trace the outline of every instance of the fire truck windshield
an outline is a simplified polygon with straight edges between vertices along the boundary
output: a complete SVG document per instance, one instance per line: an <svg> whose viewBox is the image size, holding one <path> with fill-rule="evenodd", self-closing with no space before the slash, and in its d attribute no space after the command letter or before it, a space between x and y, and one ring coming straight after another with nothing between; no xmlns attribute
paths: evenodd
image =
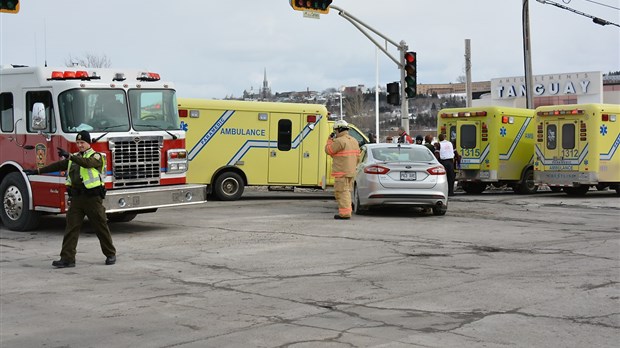
<svg viewBox="0 0 620 348"><path fill-rule="evenodd" d="M59 107L62 127L65 132L77 132L81 130L86 130L90 132L124 132L129 131L130 127L138 131L169 130L177 130L181 127L178 115L175 90L166 89L130 89L127 93L122 89L72 89L59 94Z"/></svg>
<svg viewBox="0 0 620 348"><path fill-rule="evenodd" d="M62 127L65 132L77 132L82 130L93 131L95 132L108 130L113 131L129 131L129 118L128 114L127 101L124 90L120 89L72 89L64 92L59 95L59 108Z"/></svg>
<svg viewBox="0 0 620 348"><path fill-rule="evenodd" d="M128 93L130 104L132 126L135 130L144 131L156 129L163 130L179 130L180 126L175 91L168 89L130 89Z"/></svg>

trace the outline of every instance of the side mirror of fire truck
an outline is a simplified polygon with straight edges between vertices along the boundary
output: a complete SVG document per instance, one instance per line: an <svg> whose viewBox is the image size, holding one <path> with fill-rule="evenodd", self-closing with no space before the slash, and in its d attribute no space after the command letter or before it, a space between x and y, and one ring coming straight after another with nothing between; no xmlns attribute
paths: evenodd
<svg viewBox="0 0 620 348"><path fill-rule="evenodd" d="M41 131L47 129L47 122L44 103L38 102L33 105L31 121L31 128L34 130L39 130Z"/></svg>
<svg viewBox="0 0 620 348"><path fill-rule="evenodd" d="M31 122L31 128L34 130L38 130L40 135L44 135L47 141L51 141L51 134L44 132L47 128L48 122L45 108L44 103L38 102L33 105L33 108Z"/></svg>

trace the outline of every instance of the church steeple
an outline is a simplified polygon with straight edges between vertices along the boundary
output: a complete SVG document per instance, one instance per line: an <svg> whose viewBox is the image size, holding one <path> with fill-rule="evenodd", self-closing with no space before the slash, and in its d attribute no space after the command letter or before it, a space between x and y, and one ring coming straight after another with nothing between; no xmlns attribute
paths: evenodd
<svg viewBox="0 0 620 348"><path fill-rule="evenodd" d="M267 77L266 68L264 68L264 76L263 85L260 92L260 98L263 100L267 100L271 98L271 91L268 82Z"/></svg>

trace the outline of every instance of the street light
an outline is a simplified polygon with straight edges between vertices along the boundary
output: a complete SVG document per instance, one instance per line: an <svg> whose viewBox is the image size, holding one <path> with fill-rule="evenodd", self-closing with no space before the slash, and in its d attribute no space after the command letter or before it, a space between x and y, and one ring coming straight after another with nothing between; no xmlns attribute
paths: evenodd
<svg viewBox="0 0 620 348"><path fill-rule="evenodd" d="M342 93L340 92L335 93L339 96L340 100L340 118L342 121L343 117L343 106Z"/></svg>

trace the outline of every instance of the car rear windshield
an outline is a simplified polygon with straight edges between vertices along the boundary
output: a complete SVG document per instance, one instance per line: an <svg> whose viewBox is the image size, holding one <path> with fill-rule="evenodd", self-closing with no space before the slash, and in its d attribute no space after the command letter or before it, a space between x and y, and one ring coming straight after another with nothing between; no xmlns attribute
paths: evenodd
<svg viewBox="0 0 620 348"><path fill-rule="evenodd" d="M385 147L372 149L372 154L374 158L380 161L414 162L424 162L433 161L435 158L433 154L425 147L399 147L395 146L393 147Z"/></svg>

